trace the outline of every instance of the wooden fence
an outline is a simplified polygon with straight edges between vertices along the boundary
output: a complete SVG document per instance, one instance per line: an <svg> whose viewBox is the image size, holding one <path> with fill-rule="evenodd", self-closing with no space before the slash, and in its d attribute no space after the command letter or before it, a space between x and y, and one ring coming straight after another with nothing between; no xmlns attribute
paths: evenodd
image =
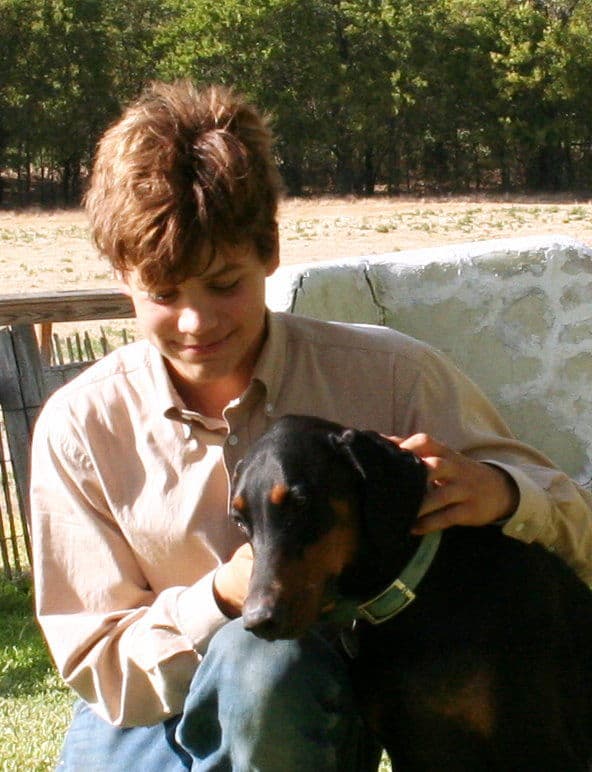
<svg viewBox="0 0 592 772"><path fill-rule="evenodd" d="M29 453L32 428L39 408L50 393L83 369L94 358L88 350L89 340L87 335L75 335L68 358L61 357L59 343L53 332L53 325L60 322L73 323L132 318L135 313L128 297L122 291L108 289L0 296L0 475L1 481L0 504L0 554L4 572L10 578L30 566L31 555L27 524L28 520ZM108 348L105 335L102 349L105 354Z"/></svg>

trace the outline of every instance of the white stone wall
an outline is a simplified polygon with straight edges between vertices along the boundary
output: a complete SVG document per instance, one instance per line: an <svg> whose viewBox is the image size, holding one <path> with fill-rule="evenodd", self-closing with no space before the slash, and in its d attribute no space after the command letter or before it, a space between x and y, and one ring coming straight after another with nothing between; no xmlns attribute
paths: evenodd
<svg viewBox="0 0 592 772"><path fill-rule="evenodd" d="M283 267L268 282L268 304L274 310L287 310L319 318L387 325L429 342L446 353L489 394L516 434L548 455L558 465L581 482L588 483L592 475L592 249L562 235L535 238L486 241L431 249L415 250L333 262Z"/></svg>

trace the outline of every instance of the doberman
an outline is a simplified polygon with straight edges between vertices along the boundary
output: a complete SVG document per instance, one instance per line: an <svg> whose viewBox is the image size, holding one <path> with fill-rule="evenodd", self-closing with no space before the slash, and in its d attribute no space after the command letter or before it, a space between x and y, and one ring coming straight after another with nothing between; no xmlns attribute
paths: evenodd
<svg viewBox="0 0 592 772"><path fill-rule="evenodd" d="M243 614L244 627L266 639L299 637L314 624L336 620L349 630L354 617L358 652L351 660L353 681L362 714L400 772L509 772L588 772L592 761L592 592L558 557L536 544L525 544L503 535L500 526L450 528L435 537L416 537L410 533L427 486L424 462L374 432L348 429L327 421L305 416L285 416L255 443L234 474L231 517L246 534L254 550L254 567Z"/></svg>

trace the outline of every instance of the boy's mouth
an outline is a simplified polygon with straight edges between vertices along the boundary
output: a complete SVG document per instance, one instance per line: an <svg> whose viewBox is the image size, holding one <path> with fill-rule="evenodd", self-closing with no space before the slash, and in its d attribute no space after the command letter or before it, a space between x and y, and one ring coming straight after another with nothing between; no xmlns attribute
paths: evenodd
<svg viewBox="0 0 592 772"><path fill-rule="evenodd" d="M216 353L225 345L232 335L228 334L216 340L205 343L201 342L191 343L178 343L174 346L180 354L184 352L199 355L204 355Z"/></svg>

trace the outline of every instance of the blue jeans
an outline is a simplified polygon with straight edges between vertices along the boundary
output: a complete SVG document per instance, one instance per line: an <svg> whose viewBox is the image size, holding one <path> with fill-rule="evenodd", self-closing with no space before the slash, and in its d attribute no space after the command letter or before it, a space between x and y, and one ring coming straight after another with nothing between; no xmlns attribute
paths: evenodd
<svg viewBox="0 0 592 772"><path fill-rule="evenodd" d="M378 769L380 750L364 728L356 711L346 665L334 648L322 636L312 633L297 641L266 642L245 631L240 619L229 623L214 636L190 687L182 715L152 727L115 728L96 716L85 703L78 702L57 769L69 772L176 772L186 770L236 772L255 770L262 772L365 772Z"/></svg>

